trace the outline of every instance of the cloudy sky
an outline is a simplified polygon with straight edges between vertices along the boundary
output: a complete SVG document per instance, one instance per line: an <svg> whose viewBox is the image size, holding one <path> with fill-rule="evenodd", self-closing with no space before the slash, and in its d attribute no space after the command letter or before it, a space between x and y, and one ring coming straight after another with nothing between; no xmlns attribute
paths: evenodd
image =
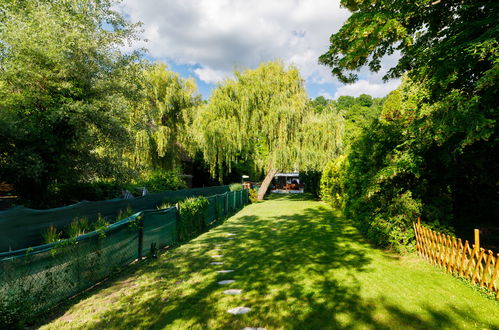
<svg viewBox="0 0 499 330"><path fill-rule="evenodd" d="M135 45L147 48L151 59L166 62L172 70L179 72L184 77L194 77L203 96L207 100L211 89L226 77L231 75L234 68L256 68L260 62L279 59L297 66L306 82L307 90L311 99L321 95L332 99L342 95L356 96L365 93L375 96L383 96L398 86L399 81L391 81L385 84L381 80L382 72L375 74L369 73L367 69L360 72L360 80L354 84L344 85L332 77L328 68L318 64L318 57L328 49L329 35L337 32L350 13L339 6L339 0L281 0L277 1L261 0L124 0L119 9L133 22L142 21L144 30L143 37L148 41ZM397 58L393 56L384 60L385 67L381 71L386 71Z"/></svg>

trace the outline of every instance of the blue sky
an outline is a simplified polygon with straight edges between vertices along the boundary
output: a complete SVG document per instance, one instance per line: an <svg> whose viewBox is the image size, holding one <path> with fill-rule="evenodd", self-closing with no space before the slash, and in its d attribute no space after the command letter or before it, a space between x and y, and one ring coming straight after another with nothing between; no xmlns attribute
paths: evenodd
<svg viewBox="0 0 499 330"><path fill-rule="evenodd" d="M278 59L298 67L305 81L309 97L314 98L320 95L334 99L342 95L357 96L364 93L377 97L384 96L399 85L398 79L384 84L381 79L383 73L393 65L398 58L396 54L382 61L383 67L380 73L374 74L365 69L360 71L360 80L350 85L343 85L331 76L329 68L318 64L318 57L328 49L330 35L338 31L342 24L350 15L348 11L340 7L339 0L282 0L276 1L256 0L124 0L119 9L133 22L143 22L142 41L136 42L133 46L148 48L148 57L153 61L158 60L166 63L172 70L177 72L184 78L193 77L204 99L208 98L212 89L226 77L230 77L234 68L255 68L262 62Z"/></svg>

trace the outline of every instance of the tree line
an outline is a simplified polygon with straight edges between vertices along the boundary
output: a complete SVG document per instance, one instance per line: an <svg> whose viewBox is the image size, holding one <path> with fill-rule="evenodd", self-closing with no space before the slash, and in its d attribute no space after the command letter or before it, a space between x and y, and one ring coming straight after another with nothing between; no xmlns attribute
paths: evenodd
<svg viewBox="0 0 499 330"><path fill-rule="evenodd" d="M298 68L279 61L264 62L258 68L235 70L233 77L220 82L206 102L201 99L193 80L182 78L163 64L146 61L143 50L125 51L125 46L139 38L140 24L130 23L114 9L112 0L94 1L39 0L23 1L8 0L0 4L0 180L14 184L17 193L33 206L48 206L57 196L75 194L85 185L114 191L125 183L150 186L160 189L183 187L177 174L197 170L210 174L212 182L238 181L241 174L249 174L254 180L263 179L260 200L276 172L299 169L311 183L308 188L352 217L372 241L401 251L413 249L412 221L419 217L428 225L447 232L463 232L475 225L492 228L497 221L498 148L497 143L498 91L498 5L491 1L341 1L353 13L339 31L331 36L329 50L318 59L343 83L356 82L358 69L366 66L375 73L380 70L382 57L398 51L400 58L383 79L402 78L401 86L384 98L342 96L336 100L308 99Z"/></svg>

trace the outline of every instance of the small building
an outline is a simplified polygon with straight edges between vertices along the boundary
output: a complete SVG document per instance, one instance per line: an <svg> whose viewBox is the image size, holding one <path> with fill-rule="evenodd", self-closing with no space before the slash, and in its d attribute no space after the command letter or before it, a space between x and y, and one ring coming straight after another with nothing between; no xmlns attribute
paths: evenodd
<svg viewBox="0 0 499 330"><path fill-rule="evenodd" d="M299 172L295 171L290 173L277 173L272 181L272 188L271 192L276 193L303 193L304 186L300 179Z"/></svg>

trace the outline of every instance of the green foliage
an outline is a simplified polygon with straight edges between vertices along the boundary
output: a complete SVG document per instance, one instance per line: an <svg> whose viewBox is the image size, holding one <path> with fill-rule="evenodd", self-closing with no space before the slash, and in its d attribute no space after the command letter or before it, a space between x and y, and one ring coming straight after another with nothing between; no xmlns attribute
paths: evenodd
<svg viewBox="0 0 499 330"><path fill-rule="evenodd" d="M147 188L149 192L153 193L166 191L169 190L177 190L187 188L185 183L182 179L178 170L172 170L168 171L162 170L155 170L155 171L148 173L142 181L141 179L137 185L142 186Z"/></svg>
<svg viewBox="0 0 499 330"><path fill-rule="evenodd" d="M305 186L304 191L308 193L311 193L314 198L319 198L320 190L320 185L322 172L318 171L302 171L304 172L300 172L300 178L302 182Z"/></svg>
<svg viewBox="0 0 499 330"><path fill-rule="evenodd" d="M143 74L143 80L141 84L142 97L130 113L130 127L134 136L134 149L130 156L138 167L144 170L173 170L180 165L181 157L187 153L186 149L191 143L191 134L187 131L193 117L192 112L202 102L193 79L183 80L179 74L168 70L167 66L162 63L155 63L147 66Z"/></svg>
<svg viewBox="0 0 499 330"><path fill-rule="evenodd" d="M114 8L114 1L57 0L53 1L5 1L0 4L0 129L0 177L9 179L23 199L33 200L35 204L44 205L47 189L54 183L70 183L97 177L121 177L129 175L121 155L128 141L127 132L123 127L131 100L136 97L137 53L124 54L119 49L127 42L135 38L136 25L128 23Z"/></svg>
<svg viewBox="0 0 499 330"><path fill-rule="evenodd" d="M84 217L75 217L68 227L68 231L67 229L69 239L70 238L74 238L82 235L90 231L90 226L88 222L88 219Z"/></svg>
<svg viewBox="0 0 499 330"><path fill-rule="evenodd" d="M321 62L331 67L334 75L344 82L354 82L357 77L351 73L366 65L374 72L380 70L380 61L383 55L399 50L402 57L395 66L389 70L385 78L399 77L406 74L401 87L389 95L384 104L379 120L371 121L353 136L344 176L345 206L348 214L357 218L364 231L379 244L392 246L398 250L411 249L412 223L418 215L429 226L449 231L455 228L465 232L480 223L493 225L497 220L497 191L494 187L499 179L499 168L495 159L499 159L498 118L499 97L497 83L499 52L497 13L498 5L490 1L425 1L403 2L391 0L382 2L343 0L342 4L353 13L337 34L331 36L330 50L319 58ZM348 103L353 99L343 99L341 103ZM368 105L368 97L361 101Z"/></svg>
<svg viewBox="0 0 499 330"><path fill-rule="evenodd" d="M241 183L233 183L229 185L229 190L232 191L236 191L243 190L243 187Z"/></svg>
<svg viewBox="0 0 499 330"><path fill-rule="evenodd" d="M128 217L129 217L134 214L134 210L130 207L132 206L128 206L125 210L120 210L116 218L116 222L124 219Z"/></svg>
<svg viewBox="0 0 499 330"><path fill-rule="evenodd" d="M179 204L179 214L180 212L179 220L177 224L177 233L179 242L184 242L198 235L206 230L205 213L209 203L205 197L194 197L192 198L187 198Z"/></svg>
<svg viewBox="0 0 499 330"><path fill-rule="evenodd" d="M256 189L252 188L253 189L249 189L249 198L251 203L255 203L258 202L258 193Z"/></svg>
<svg viewBox="0 0 499 330"><path fill-rule="evenodd" d="M110 223L99 213L97 219L97 220L92 223L92 229L95 230L101 230L108 226L109 226Z"/></svg>
<svg viewBox="0 0 499 330"><path fill-rule="evenodd" d="M167 208L173 207L175 203L172 203L172 202L168 200L169 201L165 201L158 206L157 207L158 210L169 209Z"/></svg>
<svg viewBox="0 0 499 330"><path fill-rule="evenodd" d="M242 159L253 163L256 169L266 172L270 169L293 170L297 167L303 170L320 168L328 157L334 157L342 148L341 139L342 119L335 113L325 111L319 114L310 111L302 78L295 66L286 67L279 61L260 64L255 70L235 71L235 79L227 79L213 92L208 104L200 108L195 118L193 128L196 133L196 139L212 174L222 177L224 172L230 171L234 163Z"/></svg>
<svg viewBox="0 0 499 330"><path fill-rule="evenodd" d="M344 197L344 191L342 174L344 173L345 160L345 156L340 156L335 159L330 161L326 166L322 173L320 181L320 195L321 199L332 205L335 208L339 209L343 207Z"/></svg>
<svg viewBox="0 0 499 330"><path fill-rule="evenodd" d="M46 244L53 243L58 241L62 239L61 238L62 232L58 231L58 229L54 226L50 226L42 233L43 241Z"/></svg>

